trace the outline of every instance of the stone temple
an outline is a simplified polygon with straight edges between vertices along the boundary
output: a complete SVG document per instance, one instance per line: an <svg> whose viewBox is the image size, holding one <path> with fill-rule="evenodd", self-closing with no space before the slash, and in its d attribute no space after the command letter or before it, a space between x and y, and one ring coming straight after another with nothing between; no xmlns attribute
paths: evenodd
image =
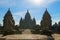
<svg viewBox="0 0 60 40"><path fill-rule="evenodd" d="M36 22L35 18L31 18L29 11L27 10L26 14L24 18L21 17L20 22L19 20L19 25L15 25L15 22L11 13L10 8L5 15L3 21L3 31L2 29L3 35L5 37L1 37L2 39L1 40L4 38L4 40L8 40L11 39L12 40L12 39L16 40L14 39L18 40L23 39L21 40L26 39L33 39L31 40L35 39L38 40L36 39L44 40L48 40L48 36L44 35L40 35L41 30L49 30L50 25L51 27L52 22L51 17L47 10L45 11L41 21L41 26L36 24Z"/></svg>

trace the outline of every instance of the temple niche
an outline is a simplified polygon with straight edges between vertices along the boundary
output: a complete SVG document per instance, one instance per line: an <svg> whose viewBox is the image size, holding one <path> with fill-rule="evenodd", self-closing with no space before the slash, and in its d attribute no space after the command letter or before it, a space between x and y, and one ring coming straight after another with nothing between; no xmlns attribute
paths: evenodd
<svg viewBox="0 0 60 40"><path fill-rule="evenodd" d="M24 19L21 18L20 21L19 25L20 29L32 29L36 24L35 18L32 19L28 10L27 11Z"/></svg>
<svg viewBox="0 0 60 40"><path fill-rule="evenodd" d="M43 15L41 22L41 29L44 30L49 30L49 27L51 27L52 23L51 17L48 11L47 12L47 8Z"/></svg>

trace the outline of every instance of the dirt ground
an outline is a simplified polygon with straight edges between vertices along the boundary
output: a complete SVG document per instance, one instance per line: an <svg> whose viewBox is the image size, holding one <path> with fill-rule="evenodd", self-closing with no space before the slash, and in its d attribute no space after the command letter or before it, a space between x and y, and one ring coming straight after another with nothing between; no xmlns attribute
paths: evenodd
<svg viewBox="0 0 60 40"><path fill-rule="evenodd" d="M54 39L55 40L60 40L60 34L54 34L52 35Z"/></svg>
<svg viewBox="0 0 60 40"><path fill-rule="evenodd" d="M43 40L47 40L48 37L45 35L41 35L35 34L37 35L33 34L15 34L13 35L9 35L2 37L1 36L3 35L0 35L0 38L4 38L3 39L5 38L6 40L11 39L38 39ZM55 40L60 40L60 34L54 34L52 35L54 39Z"/></svg>

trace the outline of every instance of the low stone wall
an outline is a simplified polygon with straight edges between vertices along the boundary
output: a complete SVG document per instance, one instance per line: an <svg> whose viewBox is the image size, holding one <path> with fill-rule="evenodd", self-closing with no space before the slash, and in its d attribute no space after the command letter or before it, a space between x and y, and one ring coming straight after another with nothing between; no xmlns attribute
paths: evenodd
<svg viewBox="0 0 60 40"><path fill-rule="evenodd" d="M6 36L6 39L47 39L47 36L42 35L38 35L30 34L22 34L20 35L10 35Z"/></svg>
<svg viewBox="0 0 60 40"><path fill-rule="evenodd" d="M8 35L0 39L3 40L47 40L48 37L44 35L40 35L30 34L23 34L19 35Z"/></svg>

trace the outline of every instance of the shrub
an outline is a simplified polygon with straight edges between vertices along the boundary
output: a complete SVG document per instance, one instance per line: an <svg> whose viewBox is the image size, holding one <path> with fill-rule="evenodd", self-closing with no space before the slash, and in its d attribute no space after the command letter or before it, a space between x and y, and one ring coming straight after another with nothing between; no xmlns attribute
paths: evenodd
<svg viewBox="0 0 60 40"><path fill-rule="evenodd" d="M52 32L52 31L47 30L43 30L39 32L43 35L51 36Z"/></svg>

